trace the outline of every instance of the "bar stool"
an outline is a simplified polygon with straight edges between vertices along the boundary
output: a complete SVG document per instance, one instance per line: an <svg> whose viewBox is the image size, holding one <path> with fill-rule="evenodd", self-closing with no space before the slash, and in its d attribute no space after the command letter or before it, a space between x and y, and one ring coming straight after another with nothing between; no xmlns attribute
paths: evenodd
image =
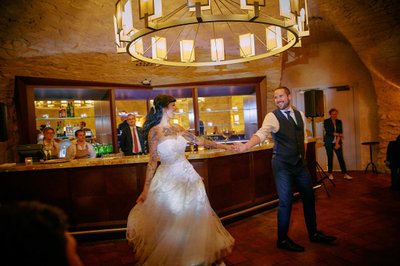
<svg viewBox="0 0 400 266"><path fill-rule="evenodd" d="M367 171L369 166L371 165L372 171L374 173L378 173L377 169L374 163L373 164L372 151L372 146L380 143L377 141L372 141L370 142L363 142L360 144L365 145L369 145L370 153L370 162L368 163L366 168L365 169L365 174Z"/></svg>

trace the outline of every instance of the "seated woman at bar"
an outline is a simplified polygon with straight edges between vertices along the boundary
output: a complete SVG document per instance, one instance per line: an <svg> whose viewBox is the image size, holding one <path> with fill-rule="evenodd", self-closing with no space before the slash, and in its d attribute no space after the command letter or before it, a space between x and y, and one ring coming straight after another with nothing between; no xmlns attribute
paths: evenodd
<svg viewBox="0 0 400 266"><path fill-rule="evenodd" d="M75 159L96 158L96 154L92 145L89 143L85 141L85 131L81 129L80 129L75 132L76 142L71 144L67 149L66 156L66 158L70 160Z"/></svg>
<svg viewBox="0 0 400 266"><path fill-rule="evenodd" d="M47 127L43 129L43 140L38 142L38 144L43 144L43 148L46 156L49 159L54 159L59 158L60 150L60 146L54 139L55 131L52 127Z"/></svg>

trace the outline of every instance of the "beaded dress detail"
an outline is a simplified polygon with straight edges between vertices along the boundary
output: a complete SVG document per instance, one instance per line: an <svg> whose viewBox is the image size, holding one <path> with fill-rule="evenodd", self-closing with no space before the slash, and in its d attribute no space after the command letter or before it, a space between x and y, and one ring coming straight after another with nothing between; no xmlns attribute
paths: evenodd
<svg viewBox="0 0 400 266"><path fill-rule="evenodd" d="M194 266L200 265L205 266L210 265L218 259L232 250L234 240L227 230L222 225L218 217L212 209L207 197L203 181L185 156L186 139L179 135L175 138L168 138L158 144L157 151L161 162L151 182L147 198L144 203L137 204L129 213L127 227L127 240L133 247L139 260L139 265L156 266Z"/></svg>

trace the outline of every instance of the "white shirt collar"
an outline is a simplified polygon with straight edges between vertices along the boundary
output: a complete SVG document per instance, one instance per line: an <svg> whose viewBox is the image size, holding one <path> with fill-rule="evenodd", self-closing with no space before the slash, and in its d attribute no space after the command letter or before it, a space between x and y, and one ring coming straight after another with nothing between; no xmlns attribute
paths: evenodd
<svg viewBox="0 0 400 266"><path fill-rule="evenodd" d="M288 109L280 110L282 113L282 114L286 115L285 111L286 113L286 111L290 111L290 114L293 114L294 112L293 108L292 107L291 105Z"/></svg>

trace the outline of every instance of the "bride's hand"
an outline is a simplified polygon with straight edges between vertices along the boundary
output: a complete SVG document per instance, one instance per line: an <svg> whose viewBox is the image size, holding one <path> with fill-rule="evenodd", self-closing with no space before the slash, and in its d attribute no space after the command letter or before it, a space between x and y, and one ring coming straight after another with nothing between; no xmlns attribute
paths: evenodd
<svg viewBox="0 0 400 266"><path fill-rule="evenodd" d="M234 151L234 146L233 145L229 145L221 144L221 146L220 147L225 150L230 151Z"/></svg>
<svg viewBox="0 0 400 266"><path fill-rule="evenodd" d="M143 203L147 198L147 192L143 191L139 196L136 202L137 203Z"/></svg>

